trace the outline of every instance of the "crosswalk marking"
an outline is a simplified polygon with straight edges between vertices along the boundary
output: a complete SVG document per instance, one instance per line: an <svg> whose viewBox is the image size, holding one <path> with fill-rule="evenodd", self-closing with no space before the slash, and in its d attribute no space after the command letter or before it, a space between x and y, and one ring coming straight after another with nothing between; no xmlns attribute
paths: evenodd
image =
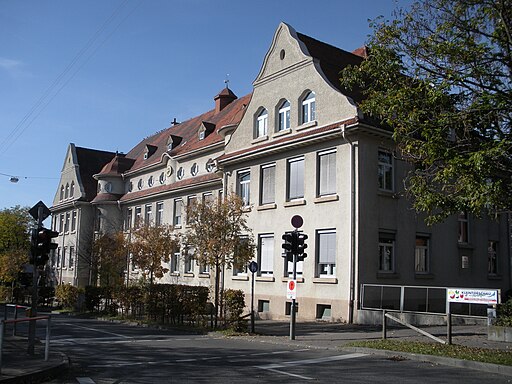
<svg viewBox="0 0 512 384"><path fill-rule="evenodd" d="M79 384L95 384L95 383L91 378L87 377L77 377L76 380L77 380Z"/></svg>

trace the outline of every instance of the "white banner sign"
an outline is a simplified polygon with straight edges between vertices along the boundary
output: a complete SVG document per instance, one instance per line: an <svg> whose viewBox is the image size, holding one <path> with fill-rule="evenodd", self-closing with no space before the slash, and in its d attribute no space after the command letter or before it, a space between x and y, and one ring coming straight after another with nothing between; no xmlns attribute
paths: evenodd
<svg viewBox="0 0 512 384"><path fill-rule="evenodd" d="M447 288L447 302L462 303L485 304L489 305L498 304L499 302L499 290L474 289L458 288Z"/></svg>

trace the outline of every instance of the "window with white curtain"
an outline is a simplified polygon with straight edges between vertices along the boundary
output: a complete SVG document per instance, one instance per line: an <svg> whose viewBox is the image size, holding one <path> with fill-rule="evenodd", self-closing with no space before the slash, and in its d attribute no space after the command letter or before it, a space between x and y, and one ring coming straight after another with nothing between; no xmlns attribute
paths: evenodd
<svg viewBox="0 0 512 384"><path fill-rule="evenodd" d="M318 153L317 173L318 187L318 196L330 195L336 193L336 151L334 150L327 151Z"/></svg>
<svg viewBox="0 0 512 384"><path fill-rule="evenodd" d="M259 267L259 276L273 276L273 266L274 244L274 234L265 234L259 236L259 244L258 248L259 254L259 261L258 259Z"/></svg>
<svg viewBox="0 0 512 384"><path fill-rule="evenodd" d="M303 157L299 158L293 159L288 160L288 176L287 195L287 199L290 200L302 198L304 197L304 158Z"/></svg>
<svg viewBox="0 0 512 384"><path fill-rule="evenodd" d="M276 164L269 164L261 167L261 190L260 192L261 198L260 205L270 204L275 202L275 174Z"/></svg>
<svg viewBox="0 0 512 384"><path fill-rule="evenodd" d="M321 230L317 231L317 256L318 254L317 275L319 277L330 277L335 276L336 272L336 231L331 229L332 230Z"/></svg>

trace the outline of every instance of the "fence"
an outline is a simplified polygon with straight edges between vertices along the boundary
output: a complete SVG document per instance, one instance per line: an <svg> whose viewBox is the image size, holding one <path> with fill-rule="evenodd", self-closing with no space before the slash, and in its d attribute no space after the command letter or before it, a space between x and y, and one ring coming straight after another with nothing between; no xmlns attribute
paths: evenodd
<svg viewBox="0 0 512 384"><path fill-rule="evenodd" d="M447 314L447 293L448 287L420 286L383 285L375 284L362 284L360 294L361 309L366 310L386 310L403 312L433 314L443 315ZM450 303L450 313L455 316L474 317L487 317L487 305L483 304Z"/></svg>

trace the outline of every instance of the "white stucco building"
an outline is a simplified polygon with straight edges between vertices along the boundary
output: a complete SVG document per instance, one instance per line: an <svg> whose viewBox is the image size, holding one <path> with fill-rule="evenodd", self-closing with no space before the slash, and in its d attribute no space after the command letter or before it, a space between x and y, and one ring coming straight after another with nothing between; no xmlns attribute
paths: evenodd
<svg viewBox="0 0 512 384"><path fill-rule="evenodd" d="M324 319L361 322L361 291L363 284L442 287L451 286L510 289L510 227L505 216L491 220L474 218L463 213L433 227L426 226L404 195L401 185L409 166L396 158L390 132L367 121L356 105L361 95L341 89L337 75L344 66L360 63L367 51L363 49L350 53L296 32L290 25L280 23L255 81L252 93L238 99L228 87L215 96L212 110L147 137L124 155L98 151L97 161L103 164L86 178L78 172L90 160L76 158L77 147L70 145L52 210L54 215L53 228L60 231L59 248L53 266L58 282L82 285L88 283L86 266L79 263L80 257L73 257L75 281L67 278L71 262L62 263L62 257L82 248L82 238L92 239L95 232L124 229L127 235L137 219L172 224L179 230L184 228L184 206L191 201L234 191L241 195L250 209L248 221L259 246L254 258L261 267L256 275L255 291L259 317L281 319L290 314L290 304L286 297L286 283L290 277L290 265L282 258L281 235L293 229L290 223L291 216L300 215L304 220L301 231L309 236L307 257L298 267L298 319ZM185 284L210 284L211 274L180 253L171 258L170 273L161 281ZM225 286L250 292L250 274L245 270L225 271ZM73 182L77 192L84 183L97 183L93 199L66 198L66 186ZM67 215L72 219L74 211L82 221L76 232L66 229ZM412 310L425 311L424 301L412 297L409 302ZM130 270L127 278L136 278L137 271Z"/></svg>

